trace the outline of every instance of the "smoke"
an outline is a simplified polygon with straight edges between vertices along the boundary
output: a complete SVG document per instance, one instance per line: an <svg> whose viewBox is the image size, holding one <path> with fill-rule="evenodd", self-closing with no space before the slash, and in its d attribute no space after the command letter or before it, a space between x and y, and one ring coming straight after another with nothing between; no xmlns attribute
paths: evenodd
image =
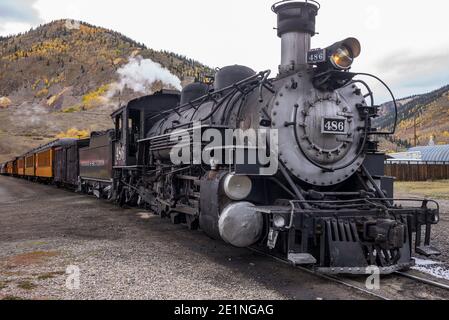
<svg viewBox="0 0 449 320"><path fill-rule="evenodd" d="M41 105L37 104L29 105L23 104L18 108L17 108L15 112L15 116L20 114L21 124L22 126L35 128L36 127L40 127L46 124L46 119L49 112L47 108Z"/></svg>
<svg viewBox="0 0 449 320"><path fill-rule="evenodd" d="M144 59L140 56L130 58L128 63L116 71L119 76L119 81L111 86L107 97L111 97L123 89L128 88L135 92L144 93L149 93L153 84L157 82L162 82L164 86L174 88L178 90L182 90L181 82L179 78L174 75L168 70L164 68L159 64L154 62L150 59Z"/></svg>
<svg viewBox="0 0 449 320"><path fill-rule="evenodd" d="M23 132L28 133L32 131L37 130L40 132L59 130L59 128L50 117L51 113L49 109L43 105L37 104L24 103L14 108L12 114L10 115L10 119L16 128L23 130ZM18 118L21 121L17 121Z"/></svg>

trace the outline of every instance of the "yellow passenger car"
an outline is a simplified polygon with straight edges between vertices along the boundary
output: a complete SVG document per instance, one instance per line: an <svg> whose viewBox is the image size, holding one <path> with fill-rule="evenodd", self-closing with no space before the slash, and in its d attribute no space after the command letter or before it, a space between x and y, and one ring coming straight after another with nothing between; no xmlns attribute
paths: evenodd
<svg viewBox="0 0 449 320"><path fill-rule="evenodd" d="M25 174L25 158L23 157L19 157L17 161L17 175L21 177L23 177Z"/></svg>
<svg viewBox="0 0 449 320"><path fill-rule="evenodd" d="M6 170L7 174L11 176L15 174L16 173L15 170L15 160L11 161L9 161L6 165Z"/></svg>
<svg viewBox="0 0 449 320"><path fill-rule="evenodd" d="M52 179L53 177L53 167L55 151L54 152L54 147L50 145L50 146L36 152L35 157L35 176L39 178L45 178Z"/></svg>
<svg viewBox="0 0 449 320"><path fill-rule="evenodd" d="M24 172L26 177L34 177L35 175L35 156L32 152L31 154L27 154L25 157L25 168Z"/></svg>

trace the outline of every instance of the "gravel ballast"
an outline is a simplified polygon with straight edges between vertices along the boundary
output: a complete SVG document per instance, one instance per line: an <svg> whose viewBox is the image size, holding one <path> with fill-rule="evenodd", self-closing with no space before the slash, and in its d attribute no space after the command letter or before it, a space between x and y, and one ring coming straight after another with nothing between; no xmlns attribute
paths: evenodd
<svg viewBox="0 0 449 320"><path fill-rule="evenodd" d="M210 299L349 299L369 299L361 293L302 272L266 257L257 255L248 250L235 248L209 238L200 231L190 231L183 225L173 225L168 221L137 209L121 209L108 202L53 187L0 176L0 299ZM76 288L76 273L79 269L79 289Z"/></svg>

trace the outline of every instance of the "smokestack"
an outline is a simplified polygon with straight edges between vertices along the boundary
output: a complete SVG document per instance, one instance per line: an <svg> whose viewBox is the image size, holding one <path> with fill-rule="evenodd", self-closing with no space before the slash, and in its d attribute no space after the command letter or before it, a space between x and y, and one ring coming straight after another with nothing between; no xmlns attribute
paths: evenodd
<svg viewBox="0 0 449 320"><path fill-rule="evenodd" d="M315 22L318 11L320 7L318 3L314 1L307 1L305 2L284 0L273 5L272 10L277 14L278 22L277 30L282 42L281 63L279 70L281 74L292 72L304 68L307 64L307 53L310 49L311 45L311 37L315 35Z"/></svg>

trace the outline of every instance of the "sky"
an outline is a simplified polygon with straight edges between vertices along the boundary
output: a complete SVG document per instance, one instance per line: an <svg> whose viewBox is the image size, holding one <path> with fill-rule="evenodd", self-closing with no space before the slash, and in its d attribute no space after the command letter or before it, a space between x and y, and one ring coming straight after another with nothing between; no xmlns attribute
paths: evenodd
<svg viewBox="0 0 449 320"><path fill-rule="evenodd" d="M107 0L0 0L0 35L7 35L25 31L42 23L65 18L80 20L117 31L156 50L167 50L182 54L213 67L220 67L232 64L246 65L256 70L270 69L276 74L280 59L280 41L275 34L276 18L269 8L275 0L172 0L168 1L144 0L129 0L125 1ZM350 36L358 38L362 44L362 54L354 64L353 71L373 73L387 82L398 97L427 92L449 83L449 2L440 0L414 1L368 0L321 0L321 9L317 18L317 34L312 40L312 48L324 47ZM379 85L374 88L381 101L389 98Z"/></svg>

